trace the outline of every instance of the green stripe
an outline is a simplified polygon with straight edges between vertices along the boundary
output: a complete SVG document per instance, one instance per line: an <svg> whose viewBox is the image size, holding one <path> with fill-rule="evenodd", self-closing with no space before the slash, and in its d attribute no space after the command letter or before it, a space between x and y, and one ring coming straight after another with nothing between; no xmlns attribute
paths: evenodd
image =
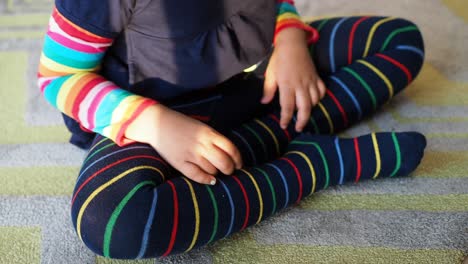
<svg viewBox="0 0 468 264"><path fill-rule="evenodd" d="M271 216L272 215L275 213L276 209L276 196L273 185L269 177L265 171L259 168L254 168L257 170L262 173L265 177L267 181L272 194L272 198L273 204Z"/></svg>
<svg viewBox="0 0 468 264"><path fill-rule="evenodd" d="M10 15L2 14L2 16L0 16L0 27L25 26L38 26L42 27L47 24L50 17L50 15L48 14L32 14L20 15L16 14L14 15Z"/></svg>
<svg viewBox="0 0 468 264"><path fill-rule="evenodd" d="M40 30L35 31L35 30L14 31L9 30L11 31L0 31L0 40L9 39L42 39L44 36L44 31Z"/></svg>
<svg viewBox="0 0 468 264"><path fill-rule="evenodd" d="M377 102L374 94L372 90L368 84L366 83L364 79L359 76L356 72L351 69L347 67L344 67L343 69L355 77L367 91L371 98L374 110L376 110L377 106Z"/></svg>
<svg viewBox="0 0 468 264"><path fill-rule="evenodd" d="M464 256L464 251L460 249L406 249L394 248L390 246L384 247L381 246L377 247L361 245L331 246L296 244L291 243L285 244L276 243L272 244L257 242L253 234L249 233L245 233L232 239L227 243L219 243L209 249L213 257L213 263L255 263L260 264L283 263L339 263L360 264L421 263L427 263L448 264L461 263Z"/></svg>
<svg viewBox="0 0 468 264"><path fill-rule="evenodd" d="M244 127L254 134L254 135L258 140L261 144L265 154L265 158L268 159L268 152L266 148L266 146L262 139L261 138L256 132L256 131L249 127L248 125L244 124L243 127Z"/></svg>
<svg viewBox="0 0 468 264"><path fill-rule="evenodd" d="M211 243L215 237L218 227L218 222L219 220L217 203L216 201L213 193L210 186L206 185L205 185L208 191L211 198L214 210L214 222L213 231L211 236L207 244Z"/></svg>
<svg viewBox="0 0 468 264"><path fill-rule="evenodd" d="M281 3L283 4L280 4L277 13L278 11L278 15L276 16L279 16L285 13L292 13L296 15L299 15L295 6L285 3Z"/></svg>
<svg viewBox="0 0 468 264"><path fill-rule="evenodd" d="M320 134L320 130L319 129L316 122L315 121L313 117L312 117L309 119L313 126L316 133L316 134Z"/></svg>
<svg viewBox="0 0 468 264"><path fill-rule="evenodd" d="M329 20L330 19L324 19L324 20L320 22L320 23L316 29L319 34L320 32L323 27ZM315 44L311 44L309 47L309 52L312 57L313 55Z"/></svg>
<svg viewBox="0 0 468 264"><path fill-rule="evenodd" d="M77 175L79 174L79 167L67 166L31 166L33 167L16 168L0 167L0 195L13 196L23 196L42 195L55 196L72 195Z"/></svg>
<svg viewBox="0 0 468 264"><path fill-rule="evenodd" d="M406 26L408 27L401 28L393 31L386 39L383 45L380 50L380 52L384 51L387 47L390 42L397 34L410 31L418 31L419 29L415 26Z"/></svg>
<svg viewBox="0 0 468 264"><path fill-rule="evenodd" d="M466 212L468 201L468 194L430 195L407 195L377 194L373 195L367 194L359 194L337 195L325 193L318 193L313 196L306 198L299 204L299 208L311 210L321 210L325 211L344 210L378 210L393 211L397 210L410 211L447 212Z"/></svg>
<svg viewBox="0 0 468 264"><path fill-rule="evenodd" d="M155 186L155 185L153 181L144 181L135 186L122 200L113 212L106 227L105 231L104 240L103 251L103 255L106 257L110 257L110 246L113 229L118 218L120 214L125 206L137 191L142 187L146 185L151 185Z"/></svg>
<svg viewBox="0 0 468 264"><path fill-rule="evenodd" d="M308 142L295 140L290 143L293 144L312 145L318 150L324 165L326 178L326 181L324 186L323 189L325 189L329 187L329 179L330 177L328 163L324 154L321 148L317 143L313 142Z"/></svg>
<svg viewBox="0 0 468 264"><path fill-rule="evenodd" d="M395 148L396 156L396 165L394 170L391 174L390 177L391 177L395 176L399 169L400 169L401 165L401 153L400 148L397 137L396 136L395 132L392 132L392 137Z"/></svg>
<svg viewBox="0 0 468 264"><path fill-rule="evenodd" d="M317 28L317 31L320 32L323 27L329 20L330 19L324 19L319 25Z"/></svg>
<svg viewBox="0 0 468 264"><path fill-rule="evenodd" d="M107 148L113 145L115 145L115 143L111 142L113 143L109 143L109 144L102 147L96 151L92 153L92 154L87 157L83 163L84 164L86 164L87 161L98 153Z"/></svg>
<svg viewBox="0 0 468 264"><path fill-rule="evenodd" d="M33 219L31 224L25 224L31 226L0 226L0 263L16 264L31 263L41 263L41 252L43 240L42 238L45 226L37 223L35 225ZM13 216L13 218L20 217L22 216ZM6 212L2 208L2 213ZM22 225L18 223L17 225Z"/></svg>

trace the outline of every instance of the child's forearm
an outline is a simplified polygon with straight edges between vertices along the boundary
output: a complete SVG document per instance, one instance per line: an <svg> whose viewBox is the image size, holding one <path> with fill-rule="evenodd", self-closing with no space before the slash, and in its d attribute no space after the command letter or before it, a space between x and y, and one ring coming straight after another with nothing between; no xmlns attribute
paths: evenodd
<svg viewBox="0 0 468 264"><path fill-rule="evenodd" d="M96 73L99 68L107 48L112 45L113 39L100 36L92 33L80 27L69 20L55 8L50 19L47 33L45 37L44 46L40 61L38 76L38 83L41 91L48 102L61 111L79 122L82 127L103 135L113 140L120 146L132 140L125 138L125 130L136 117L147 108L157 102L146 98L135 95L118 87L114 84Z"/></svg>

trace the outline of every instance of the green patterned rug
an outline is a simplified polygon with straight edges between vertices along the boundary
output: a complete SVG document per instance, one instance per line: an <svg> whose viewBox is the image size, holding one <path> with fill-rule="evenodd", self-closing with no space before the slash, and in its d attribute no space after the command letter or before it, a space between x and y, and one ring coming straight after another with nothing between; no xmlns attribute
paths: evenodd
<svg viewBox="0 0 468 264"><path fill-rule="evenodd" d="M425 133L429 140L427 153L421 166L411 178L382 180L327 190L244 232L188 254L158 260L130 261L110 261L94 255L82 245L73 231L69 215L69 201L78 169L85 153L67 143L68 134L62 125L60 115L42 99L35 82L35 73L48 17L52 7L52 0L2 0L0 5L0 119L3 124L0 129L0 263L238 263L461 263L468 252L468 50L468 2L464 0L432 0L418 1L396 0L336 0L326 1L295 0L302 15L313 18L319 15L381 14L409 18L421 27L426 41L427 61L420 76L407 91L400 95L374 117L347 131L345 135L355 135L372 131L397 130L416 130Z"/></svg>

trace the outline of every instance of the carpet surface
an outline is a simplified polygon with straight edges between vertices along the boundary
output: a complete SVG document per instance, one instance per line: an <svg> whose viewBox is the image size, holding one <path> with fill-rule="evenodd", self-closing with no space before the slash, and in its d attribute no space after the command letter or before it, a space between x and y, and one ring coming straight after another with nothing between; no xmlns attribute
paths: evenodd
<svg viewBox="0 0 468 264"><path fill-rule="evenodd" d="M420 75L411 87L371 118L346 131L344 135L356 135L373 131L395 131L414 130L422 132L428 137L428 148L422 164L411 178L380 180L331 189L322 192L248 230L188 254L155 260L129 261L108 260L94 255L79 241L72 228L69 214L70 198L79 167L85 153L67 143L68 136L58 112L50 107L41 96L35 82L35 75L46 25L52 6L52 0L1 0L0 5L0 118L3 124L0 128L0 263L249 263L461 263L468 252L468 48L468 0L431 0L419 1L397 0L334 0L326 1L296 0L299 11L305 18L365 14L388 15L409 18L421 27L426 41L427 60Z"/></svg>

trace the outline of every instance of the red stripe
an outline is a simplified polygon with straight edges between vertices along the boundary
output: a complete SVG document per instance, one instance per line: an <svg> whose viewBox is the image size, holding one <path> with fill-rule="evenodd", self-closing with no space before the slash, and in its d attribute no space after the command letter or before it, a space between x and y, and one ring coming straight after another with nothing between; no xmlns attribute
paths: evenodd
<svg viewBox="0 0 468 264"><path fill-rule="evenodd" d="M302 198L303 190L303 185L300 173L297 167L288 159L283 157L283 158L280 159L287 161L293 168L296 174L298 180L299 188L299 193L298 197L296 201L296 203L299 203Z"/></svg>
<svg viewBox="0 0 468 264"><path fill-rule="evenodd" d="M100 91L96 94L91 103L88 110L87 116L89 127L90 130L94 130L95 126L95 115L100 104L108 94L118 87L115 84L109 83L109 85L105 87Z"/></svg>
<svg viewBox="0 0 468 264"><path fill-rule="evenodd" d="M326 89L326 92L331 98L335 103L337 106L343 118L344 122L344 126L347 127L348 125L348 120L347 115L339 101L337 99L332 92L328 89Z"/></svg>
<svg viewBox="0 0 468 264"><path fill-rule="evenodd" d="M70 21L56 9L55 8L52 14L52 15L54 19L61 29L71 36L82 39L89 42L96 43L110 44L113 40L111 39L98 36L76 25Z"/></svg>
<svg viewBox="0 0 468 264"><path fill-rule="evenodd" d="M209 116L193 115L192 115L188 115L193 118L201 121L207 122L212 118Z"/></svg>
<svg viewBox="0 0 468 264"><path fill-rule="evenodd" d="M46 87L54 80L56 79L51 79L46 81L45 81L40 88L41 92L42 93L43 93Z"/></svg>
<svg viewBox="0 0 468 264"><path fill-rule="evenodd" d="M352 63L352 59L353 45L355 33L360 23L361 23L370 17L363 17L356 21L351 30L350 35L348 46L348 64L350 64Z"/></svg>
<svg viewBox="0 0 468 264"><path fill-rule="evenodd" d="M239 179L234 175L231 177L237 182L240 187L244 197L246 209L246 213L243 225L241 228L241 230L245 229L247 227L249 215L250 213L250 203L245 189Z"/></svg>
<svg viewBox="0 0 468 264"><path fill-rule="evenodd" d="M146 158L156 160L161 162L165 164L165 162L161 159L157 157L146 155L139 155L137 156L128 157L126 158L118 161L108 165L105 167L101 169L96 172L82 183L75 193L72 199L71 205L73 206L74 203L77 197L80 192L90 181L101 173L119 164L132 159L142 158Z"/></svg>
<svg viewBox="0 0 468 264"><path fill-rule="evenodd" d="M379 53L377 53L376 56L380 57L390 62L401 69L406 75L407 76L408 84L413 80L412 75L408 68L404 66L404 65L392 58L383 54Z"/></svg>
<svg viewBox="0 0 468 264"><path fill-rule="evenodd" d="M290 135L288 131L286 130L288 129L282 129L286 136L289 142L290 141L292 140ZM270 114L269 116L278 123L279 127L280 126L280 122L279 120L274 114Z"/></svg>
<svg viewBox="0 0 468 264"><path fill-rule="evenodd" d="M169 255L172 250L175 243L178 225L178 212L179 210L178 205L178 201L175 185L169 180L166 182L170 185L173 192L174 208L174 212L173 216L174 222L172 230L170 242L167 250L166 251L162 256L166 256Z"/></svg>
<svg viewBox="0 0 468 264"><path fill-rule="evenodd" d="M292 18L287 18L289 19L284 19L278 22L277 23L276 28L274 34L274 43L276 43L276 39L279 32L284 29L289 27L293 27L302 29L306 31L311 35L309 37L308 35L307 43L309 44L313 44L317 42L319 38L319 35L317 30L309 25L304 23L300 20Z"/></svg>
<svg viewBox="0 0 468 264"><path fill-rule="evenodd" d="M358 144L358 139L356 138L354 138L354 144L356 156L357 166L357 173L355 181L357 183L359 180L361 176L361 161L360 152Z"/></svg>
<svg viewBox="0 0 468 264"><path fill-rule="evenodd" d="M292 0L278 0L277 3L291 3L289 4L294 5L294 1Z"/></svg>
<svg viewBox="0 0 468 264"><path fill-rule="evenodd" d="M152 105L156 104L156 102L150 99L145 99L137 108L132 114L129 119L124 122L120 128L116 136L116 144L121 147L125 145L124 142L125 132L129 125L148 107Z"/></svg>
<svg viewBox="0 0 468 264"><path fill-rule="evenodd" d="M81 103L92 88L93 88L100 83L104 81L105 81L105 79L101 77L96 75L96 77L95 78L91 80L83 86L78 94L75 99L74 104L72 108L72 116L76 119L78 119L79 109L79 107Z"/></svg>

